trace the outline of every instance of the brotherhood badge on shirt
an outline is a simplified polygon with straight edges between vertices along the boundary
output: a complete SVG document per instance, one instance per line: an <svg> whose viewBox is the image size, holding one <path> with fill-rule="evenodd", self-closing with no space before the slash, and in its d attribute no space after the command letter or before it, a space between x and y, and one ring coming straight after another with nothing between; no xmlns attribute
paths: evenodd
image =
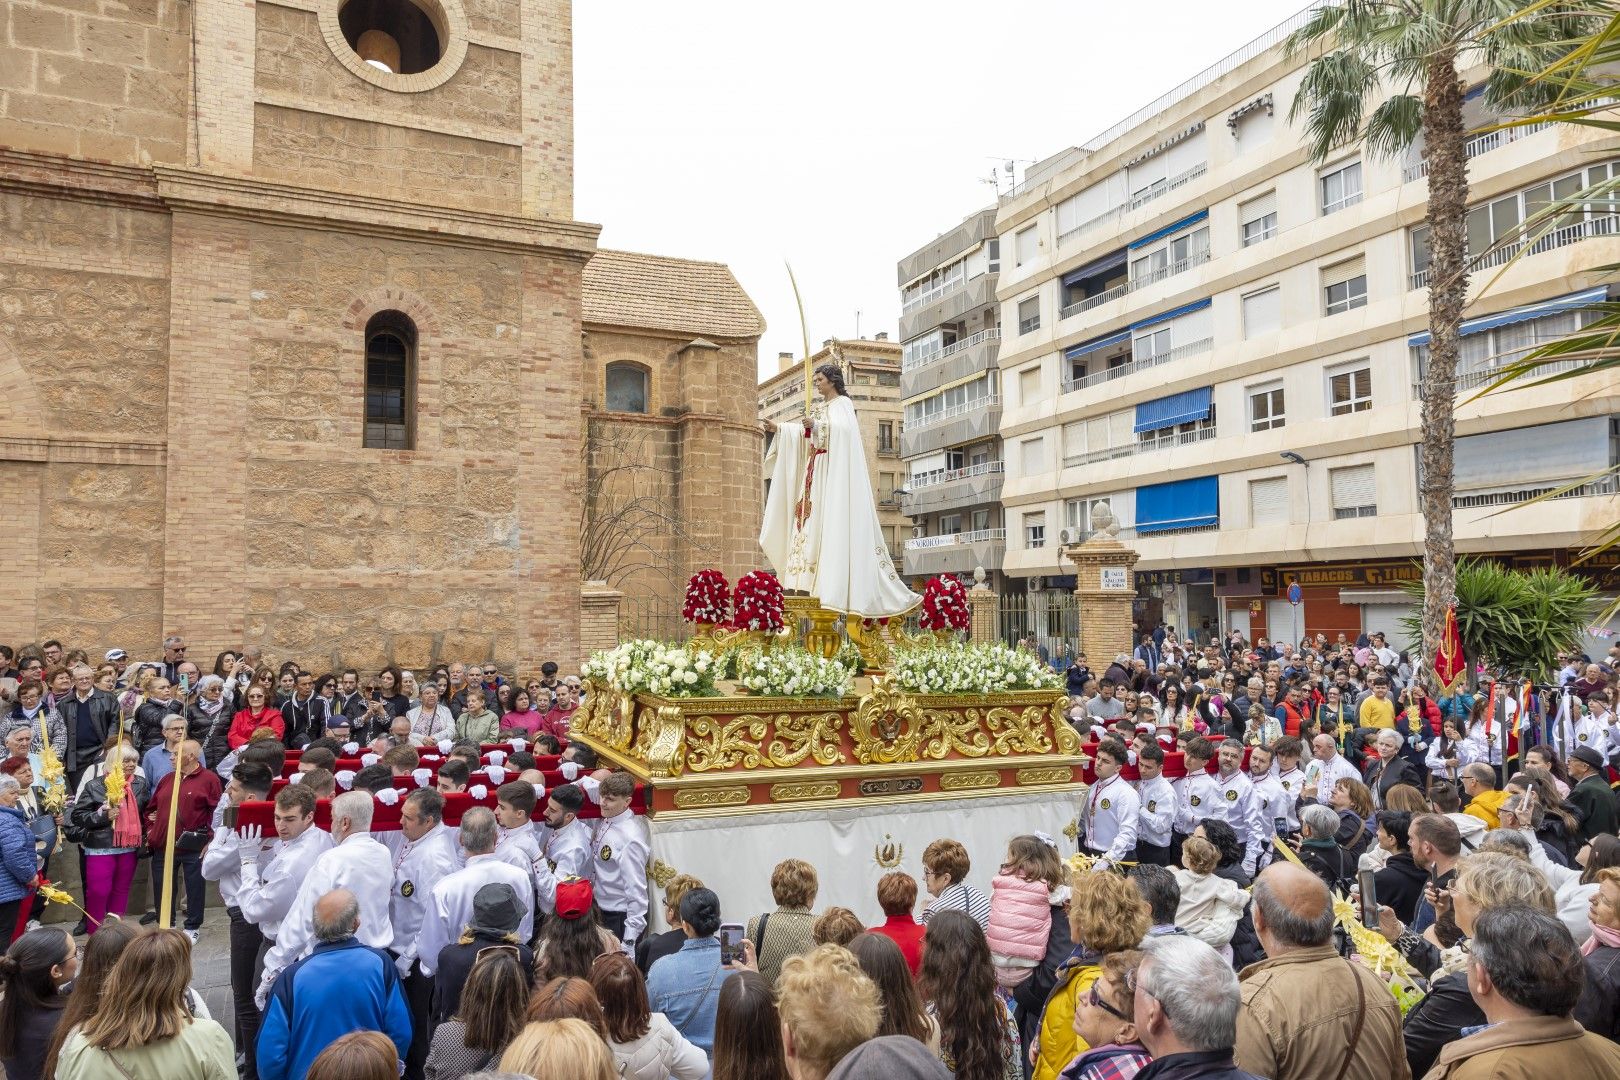
<svg viewBox="0 0 1620 1080"><path fill-rule="evenodd" d="M1281 783L1282 788L1286 791L1291 790L1291 781L1283 780Z"/></svg>
<svg viewBox="0 0 1620 1080"><path fill-rule="evenodd" d="M1235 802L1238 796L1238 792L1234 789L1229 789L1224 792L1224 796L1228 802Z"/></svg>
<svg viewBox="0 0 1620 1080"><path fill-rule="evenodd" d="M1201 798L1195 795L1190 798L1190 805L1195 808L1201 805Z"/></svg>
<svg viewBox="0 0 1620 1080"><path fill-rule="evenodd" d="M1583 733L1578 733L1577 737L1579 741L1586 742L1588 739L1588 733L1582 732Z"/></svg>
<svg viewBox="0 0 1620 1080"><path fill-rule="evenodd" d="M1111 803L1107 798L1101 800L1100 805L1101 809L1106 810L1111 809Z"/></svg>
<svg viewBox="0 0 1620 1080"><path fill-rule="evenodd" d="M400 886L400 892L401 896L408 898L414 895L414 883L406 879Z"/></svg>
<svg viewBox="0 0 1620 1080"><path fill-rule="evenodd" d="M1147 810L1151 813L1156 811L1156 800L1150 800L1147 804Z"/></svg>
<svg viewBox="0 0 1620 1080"><path fill-rule="evenodd" d="M611 861L613 857L613 850L610 845L604 844L601 848L599 854L599 858L604 861Z"/></svg>

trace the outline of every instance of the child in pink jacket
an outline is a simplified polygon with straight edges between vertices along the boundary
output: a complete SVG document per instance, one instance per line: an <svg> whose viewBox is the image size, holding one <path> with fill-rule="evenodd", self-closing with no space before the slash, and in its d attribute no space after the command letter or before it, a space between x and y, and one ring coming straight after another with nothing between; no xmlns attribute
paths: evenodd
<svg viewBox="0 0 1620 1080"><path fill-rule="evenodd" d="M999 985L1007 992L1027 978L1044 957L1050 932L1052 906L1067 901L1066 875L1053 840L1026 834L1010 840L1005 861L992 881L987 937Z"/></svg>

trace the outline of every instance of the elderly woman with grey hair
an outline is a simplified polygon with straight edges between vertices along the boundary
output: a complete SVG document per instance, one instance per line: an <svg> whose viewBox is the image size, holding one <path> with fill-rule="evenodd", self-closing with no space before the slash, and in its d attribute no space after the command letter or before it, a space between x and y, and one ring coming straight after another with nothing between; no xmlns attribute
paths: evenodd
<svg viewBox="0 0 1620 1080"><path fill-rule="evenodd" d="M138 753L133 743L123 742L120 754L125 789L117 805L108 802L105 773L88 778L70 810L70 831L84 852L86 930L93 935L109 913L119 917L125 913L144 831L142 821L149 797L148 779L137 769Z"/></svg>
<svg viewBox="0 0 1620 1080"><path fill-rule="evenodd" d="M23 793L16 776L0 774L0 925L9 941L21 907L31 895L40 866L35 847L35 837L22 810L17 806Z"/></svg>
<svg viewBox="0 0 1620 1080"><path fill-rule="evenodd" d="M1320 805L1307 805L1300 810L1301 840L1298 850L1302 864L1326 884L1331 891L1348 894L1350 885L1354 883L1358 867L1356 857L1342 847L1335 838L1340 824L1339 816L1331 807Z"/></svg>

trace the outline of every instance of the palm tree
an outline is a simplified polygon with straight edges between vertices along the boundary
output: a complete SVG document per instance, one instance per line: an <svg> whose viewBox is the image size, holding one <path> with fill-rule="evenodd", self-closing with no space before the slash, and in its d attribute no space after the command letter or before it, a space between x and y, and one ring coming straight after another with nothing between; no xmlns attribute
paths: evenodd
<svg viewBox="0 0 1620 1080"><path fill-rule="evenodd" d="M1422 382L1421 506L1424 519L1422 650L1425 671L1443 632L1447 610L1455 601L1455 560L1452 515L1455 376L1459 354L1459 330L1469 288L1465 222L1468 195L1463 110L1465 89L1460 72L1487 65L1484 103L1499 113L1527 108L1556 95L1552 87L1529 80L1572 37L1566 8L1549 9L1524 18L1528 0L1344 0L1318 9L1288 40L1290 53L1313 52L1288 115L1291 122L1302 120L1308 147L1319 162L1340 146L1359 141L1375 157L1404 155L1420 138L1428 166L1430 246L1430 356Z"/></svg>

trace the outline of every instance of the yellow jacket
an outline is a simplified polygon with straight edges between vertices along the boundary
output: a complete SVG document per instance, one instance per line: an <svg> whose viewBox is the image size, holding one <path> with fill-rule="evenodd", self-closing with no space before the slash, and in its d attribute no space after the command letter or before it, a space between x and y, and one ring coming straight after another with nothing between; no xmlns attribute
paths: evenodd
<svg viewBox="0 0 1620 1080"><path fill-rule="evenodd" d="M1086 952L1069 957L1057 971L1055 984L1049 994L1041 1017L1039 1029L1039 1052L1033 1072L1033 1080L1058 1080L1060 1074L1077 1055L1090 1047L1074 1032L1074 1021L1080 996L1089 990L1101 973L1096 954Z"/></svg>
<svg viewBox="0 0 1620 1080"><path fill-rule="evenodd" d="M1496 829L1501 826L1498 812L1509 796L1505 790L1492 790L1478 794L1462 812L1484 821L1489 829Z"/></svg>

